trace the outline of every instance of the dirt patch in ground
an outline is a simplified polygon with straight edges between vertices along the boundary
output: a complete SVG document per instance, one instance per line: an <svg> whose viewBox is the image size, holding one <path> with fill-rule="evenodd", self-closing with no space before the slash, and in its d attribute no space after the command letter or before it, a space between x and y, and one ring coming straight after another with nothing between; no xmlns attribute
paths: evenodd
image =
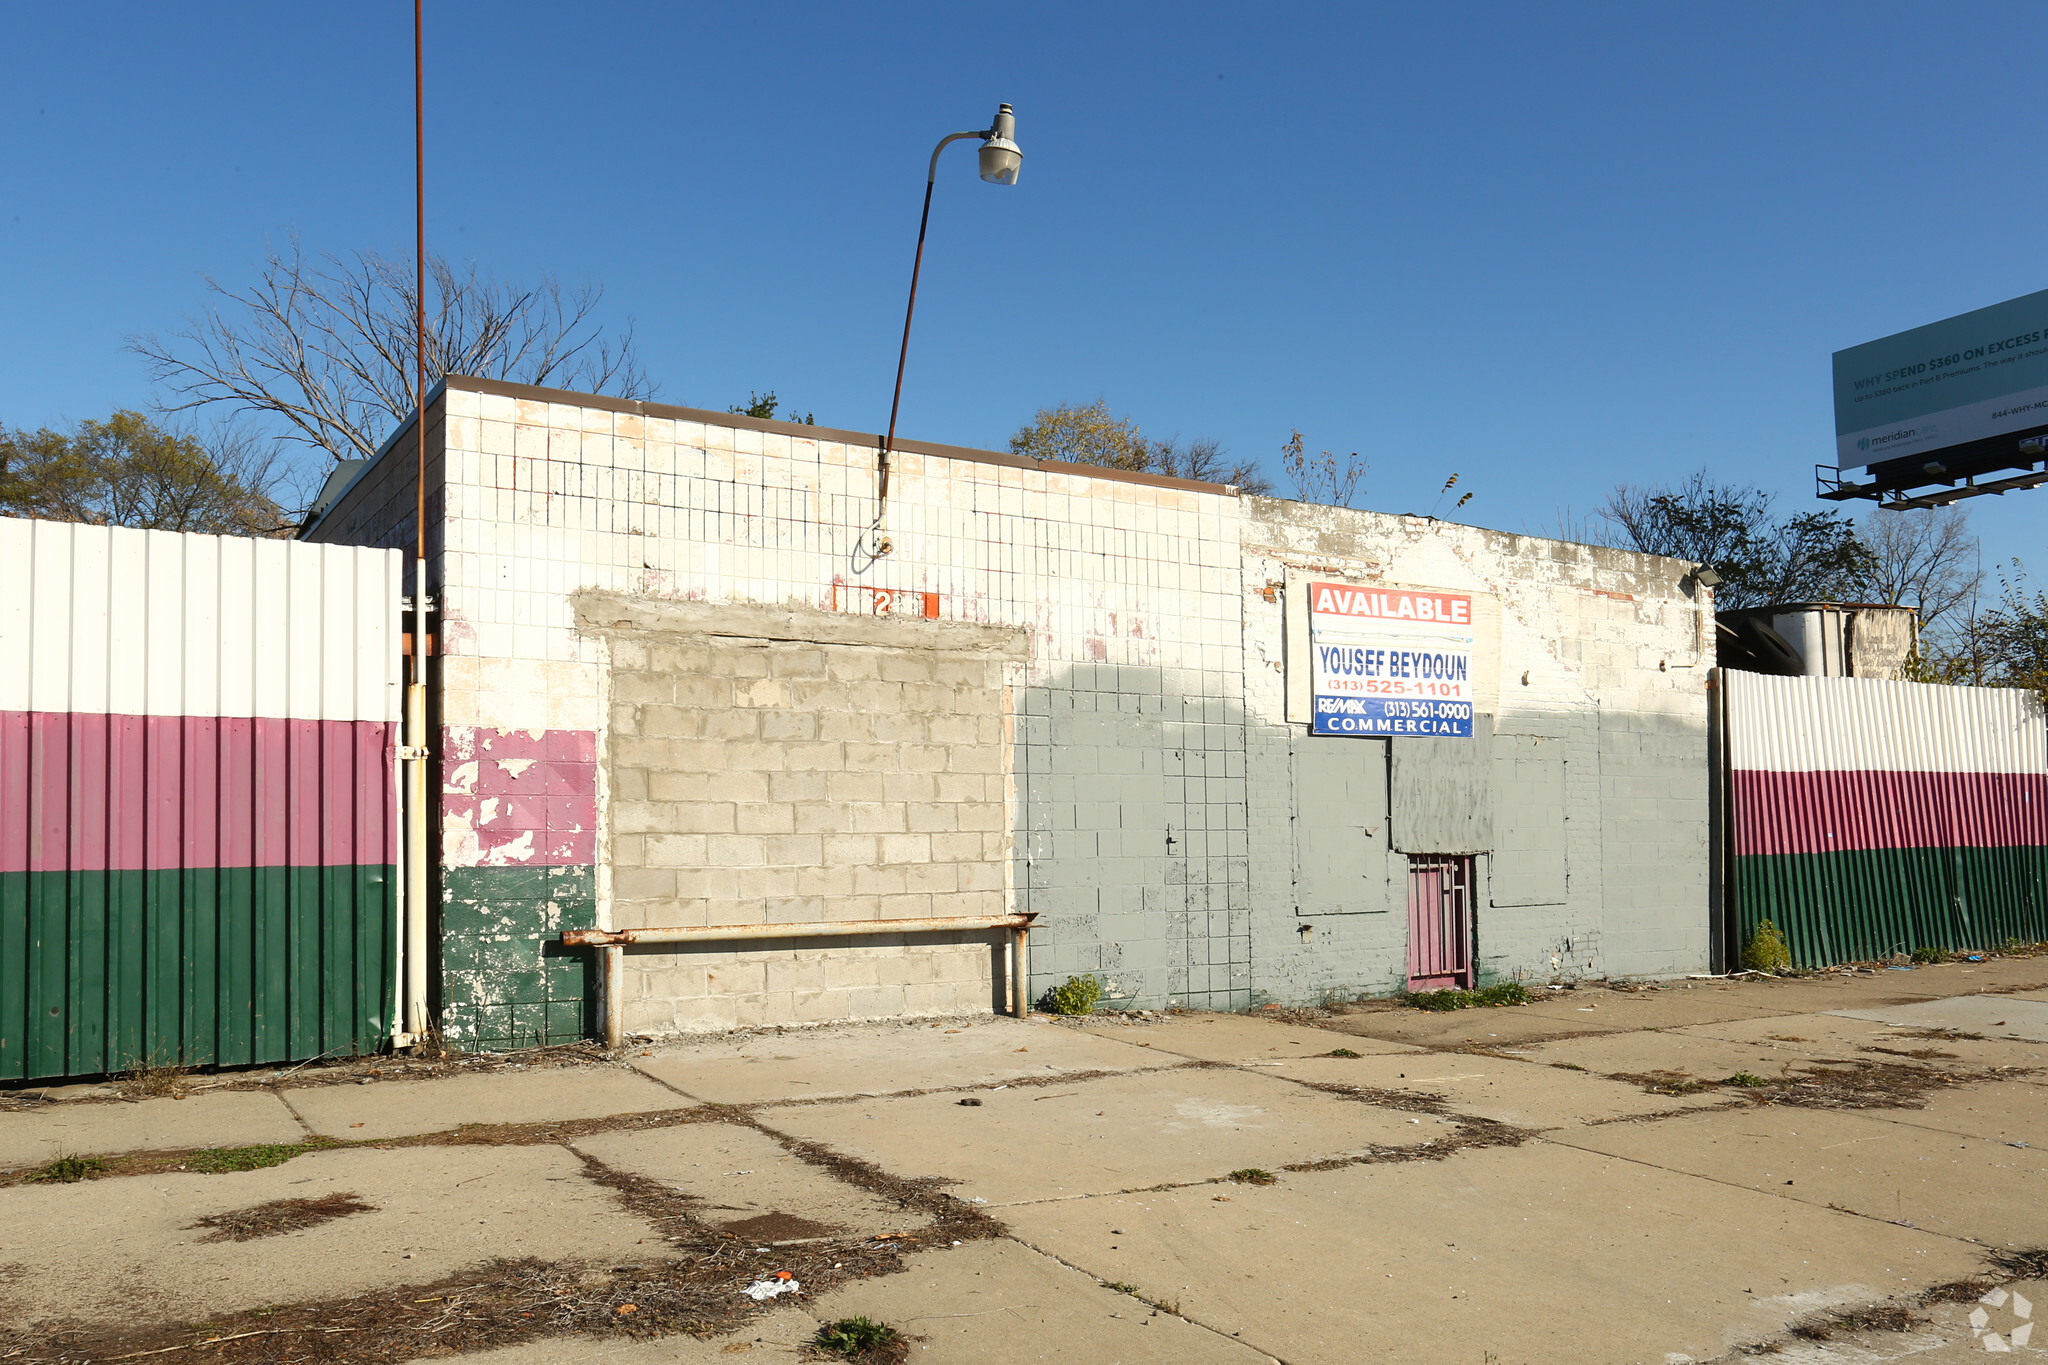
<svg viewBox="0 0 2048 1365"><path fill-rule="evenodd" d="M291 1232L350 1215L375 1211L375 1207L364 1202L352 1192L336 1192L321 1197L277 1200L240 1210L206 1216L191 1225L188 1230L211 1229L203 1241L244 1241Z"/></svg>
<svg viewBox="0 0 2048 1365"><path fill-rule="evenodd" d="M1789 1329L1790 1335L1803 1341L1818 1342L1826 1341L1843 1332L1906 1332L1927 1321L1900 1304L1887 1303L1854 1309L1832 1311L1796 1324Z"/></svg>
<svg viewBox="0 0 2048 1365"><path fill-rule="evenodd" d="M1290 1172L1309 1172L1339 1169L1352 1166L1445 1160L1461 1152L1486 1148L1519 1146L1535 1137L1535 1133L1493 1120L1462 1117L1457 1119L1452 1131L1426 1143L1392 1147L1375 1145L1357 1155L1284 1165L1279 1169Z"/></svg>
<svg viewBox="0 0 2048 1365"><path fill-rule="evenodd" d="M470 1124L456 1129L397 1138L354 1141L317 1137L298 1144L272 1144L257 1148L160 1150L90 1158L97 1164L77 1175L81 1179L100 1179L193 1170L211 1174L278 1164L307 1152L361 1147L382 1150L427 1146L494 1145L544 1145L570 1142L578 1138L613 1131L723 1120L730 1114L710 1107L624 1114L602 1118L501 1125ZM45 1167L0 1171L0 1189L45 1177ZM240 1154L255 1154L251 1162L235 1160Z"/></svg>
<svg viewBox="0 0 2048 1365"><path fill-rule="evenodd" d="M749 1218L718 1224L719 1231L752 1243L774 1245L824 1239L842 1230L836 1227L782 1212L773 1212Z"/></svg>
<svg viewBox="0 0 2048 1365"><path fill-rule="evenodd" d="M1437 1115L1445 1113L1448 1100L1441 1094L1426 1091L1355 1086L1342 1083L1296 1080L1295 1083L1305 1088L1372 1105L1401 1111Z"/></svg>
<svg viewBox="0 0 2048 1365"><path fill-rule="evenodd" d="M1654 1070L1642 1073L1609 1073L1606 1079L1637 1085L1647 1093L1669 1096L1685 1096L1704 1092L1716 1088L1719 1082L1703 1080L1683 1071L1669 1070Z"/></svg>
<svg viewBox="0 0 2048 1365"><path fill-rule="evenodd" d="M219 1316L202 1323L83 1328L41 1327L33 1337L0 1329L0 1357L12 1365L76 1365L196 1348L197 1358L251 1365L261 1362L397 1362L476 1351L570 1334L638 1338L684 1333L702 1337L731 1331L760 1309L742 1292L749 1283L787 1271L809 1294L870 1272L856 1248L808 1248L793 1254L761 1254L729 1244L724 1251L646 1264L612 1266L518 1260L490 1262L444 1280L336 1299ZM893 1253L884 1251L874 1270L897 1269Z"/></svg>
<svg viewBox="0 0 2048 1365"><path fill-rule="evenodd" d="M1973 1071L1903 1063L1854 1060L1811 1064L1801 1071L1788 1067L1778 1076L1761 1076L1741 1071L1729 1078L1707 1079L1680 1070L1609 1074L1610 1079L1638 1085L1648 1093L1678 1096L1714 1091L1758 1105L1781 1105L1822 1109L1924 1109L1929 1093L1976 1083L2011 1079L2031 1073L2037 1068L1999 1067ZM1922 1052L1895 1054L1920 1058Z"/></svg>
<svg viewBox="0 0 2048 1365"><path fill-rule="evenodd" d="M1452 1119L1454 1130L1426 1143L1397 1146L1374 1145L1362 1154L1287 1165L1280 1168L1292 1172L1321 1171L1366 1164L1443 1160L1462 1151L1491 1147L1518 1146L1536 1136L1533 1132L1493 1120L1447 1113L1447 1098L1437 1093L1302 1081L1304 1087L1373 1106Z"/></svg>

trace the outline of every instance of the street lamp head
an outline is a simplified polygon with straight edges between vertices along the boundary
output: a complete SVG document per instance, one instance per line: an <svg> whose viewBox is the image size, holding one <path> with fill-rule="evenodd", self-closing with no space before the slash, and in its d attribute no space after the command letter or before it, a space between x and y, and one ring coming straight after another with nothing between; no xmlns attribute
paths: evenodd
<svg viewBox="0 0 2048 1365"><path fill-rule="evenodd" d="M980 150L979 159L980 176L985 181L996 184L1016 185L1023 155L1014 138L1015 120L1011 105L1005 103L1000 106L989 134Z"/></svg>

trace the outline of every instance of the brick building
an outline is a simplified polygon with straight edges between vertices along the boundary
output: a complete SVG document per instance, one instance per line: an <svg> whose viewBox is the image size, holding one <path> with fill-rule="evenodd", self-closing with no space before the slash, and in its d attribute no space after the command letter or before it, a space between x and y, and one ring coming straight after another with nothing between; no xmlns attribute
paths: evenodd
<svg viewBox="0 0 2048 1365"><path fill-rule="evenodd" d="M1406 517L1243 496L1233 488L903 441L878 528L875 436L453 377L428 405L428 574L442 614L433 680L440 763L440 1012L450 1040L475 1048L563 1041L594 1031L600 983L589 952L559 943L567 928L759 924L757 941L643 945L626 954L622 998L628 1030L654 1032L989 1009L1005 997L1003 957L974 932L789 941L776 924L1032 912L1031 994L1074 974L1096 973L1116 1003L1220 1008L1399 990L1416 975L1418 896L1457 898L1468 975L1665 975L1708 966L1707 721L1712 607L1680 562ZM1468 737L1312 734L1310 593L1316 584L1366 586L1469 604ZM412 544L414 449L408 426L307 523L306 539L380 547Z"/></svg>

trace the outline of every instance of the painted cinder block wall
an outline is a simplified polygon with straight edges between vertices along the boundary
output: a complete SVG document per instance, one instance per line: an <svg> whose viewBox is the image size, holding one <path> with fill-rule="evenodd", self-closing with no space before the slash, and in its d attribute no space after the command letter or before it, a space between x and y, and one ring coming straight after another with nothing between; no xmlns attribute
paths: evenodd
<svg viewBox="0 0 2048 1365"><path fill-rule="evenodd" d="M470 1047L565 1041L592 1028L596 989L587 958L553 944L563 928L618 922L618 841L648 836L614 822L612 730L642 725L615 697L614 636L577 615L588 594L771 610L822 620L873 615L886 602L899 622L966 623L1019 634L1024 645L981 701L1003 725L1006 823L996 853L1009 905L1033 912L1032 993L1078 972L1103 975L1120 1002L1221 1008L1396 986L1405 924L1395 850L1384 849L1389 903L1357 913L1302 916L1295 900L1295 749L1333 743L1384 769L1387 740L1313 739L1286 721L1284 612L1268 585L1311 570L1490 594L1500 603L1497 772L1565 788L1562 829L1528 818L1520 838L1564 840L1570 893L1544 903L1481 908L1481 953L1487 971L1643 974L1706 966L1705 670L1697 604L1680 589L1684 565L1421 520L1239 497L1234 489L903 441L884 525L894 550L878 560L863 553L875 514L875 436L456 378L428 415L441 631L435 678L442 751L442 1011L450 1039ZM811 969L766 967L846 958L846 946L808 945L637 955L627 1003L648 1028L693 1028L831 1016ZM309 530L311 538L390 544L410 509L410 439L401 436ZM848 1014L883 1015L935 1008L908 961L930 945L886 944ZM739 965L729 990L688 999L677 983ZM847 819L897 818L856 799ZM994 986L992 959L967 991Z"/></svg>
<svg viewBox="0 0 2048 1365"><path fill-rule="evenodd" d="M1341 913L1328 913L1301 890L1303 824L1330 817L1300 777L1305 758L1327 757L1336 745L1359 766L1384 765L1391 746L1430 742L1313 736L1286 720L1288 645L1284 608L1288 584L1317 579L1435 588L1475 595L1479 730L1489 731L1494 847L1476 857L1477 975L1486 979L1666 975L1706 969L1709 960L1706 681L1713 664L1711 603L1685 577L1691 565L1663 558L1402 516L1246 497L1243 522L1245 631L1255 959L1260 991L1279 1001L1313 1001L1327 994L1391 993L1405 986L1406 855L1389 844L1384 818L1369 838L1386 859L1383 904L1362 895Z"/></svg>

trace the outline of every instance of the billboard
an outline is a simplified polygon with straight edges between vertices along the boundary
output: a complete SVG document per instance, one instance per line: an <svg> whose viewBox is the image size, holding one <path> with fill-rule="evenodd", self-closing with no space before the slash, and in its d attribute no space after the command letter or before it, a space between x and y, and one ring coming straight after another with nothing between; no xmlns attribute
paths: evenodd
<svg viewBox="0 0 2048 1365"><path fill-rule="evenodd" d="M1834 353L1833 366L1839 469L1849 470L1991 440L2007 450L2002 439L2030 435L2048 428L2048 291L2042 291Z"/></svg>
<svg viewBox="0 0 2048 1365"><path fill-rule="evenodd" d="M1470 595L1313 581L1308 588L1313 733L1352 736L1471 736L1473 732L1473 615Z"/></svg>

